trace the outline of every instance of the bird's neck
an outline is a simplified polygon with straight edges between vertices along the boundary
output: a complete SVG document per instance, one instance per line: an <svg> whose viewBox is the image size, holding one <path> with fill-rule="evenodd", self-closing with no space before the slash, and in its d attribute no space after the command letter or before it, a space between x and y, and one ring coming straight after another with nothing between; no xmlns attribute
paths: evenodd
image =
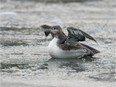
<svg viewBox="0 0 116 87"><path fill-rule="evenodd" d="M67 36L62 32L60 32L56 34L55 37L56 38L58 39L58 43L61 44L63 44L67 38Z"/></svg>

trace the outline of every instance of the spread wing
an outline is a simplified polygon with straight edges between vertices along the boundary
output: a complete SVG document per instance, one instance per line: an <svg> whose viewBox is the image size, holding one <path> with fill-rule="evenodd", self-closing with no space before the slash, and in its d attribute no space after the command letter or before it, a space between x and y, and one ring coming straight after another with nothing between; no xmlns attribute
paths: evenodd
<svg viewBox="0 0 116 87"><path fill-rule="evenodd" d="M67 28L68 34L68 40L71 41L75 42L73 41L77 42L81 41L85 41L86 39L87 38L96 42L97 44L97 41L91 36L83 31L79 29L77 29L73 27L69 27Z"/></svg>

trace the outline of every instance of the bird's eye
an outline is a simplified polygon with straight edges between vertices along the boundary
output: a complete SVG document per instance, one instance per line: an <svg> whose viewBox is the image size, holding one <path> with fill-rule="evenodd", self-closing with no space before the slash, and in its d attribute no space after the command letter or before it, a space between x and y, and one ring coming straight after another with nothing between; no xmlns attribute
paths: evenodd
<svg viewBox="0 0 116 87"><path fill-rule="evenodd" d="M53 28L54 31L56 28Z"/></svg>

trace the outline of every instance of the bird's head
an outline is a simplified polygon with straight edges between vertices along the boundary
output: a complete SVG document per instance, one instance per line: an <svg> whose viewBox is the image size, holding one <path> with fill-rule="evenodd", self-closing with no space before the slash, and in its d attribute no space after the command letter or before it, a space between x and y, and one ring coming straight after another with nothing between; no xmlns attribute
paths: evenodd
<svg viewBox="0 0 116 87"><path fill-rule="evenodd" d="M52 36L53 37L57 35L61 32L62 32L62 30L60 26L58 25L51 26L47 25L41 25L40 28L44 31L46 38L50 33Z"/></svg>

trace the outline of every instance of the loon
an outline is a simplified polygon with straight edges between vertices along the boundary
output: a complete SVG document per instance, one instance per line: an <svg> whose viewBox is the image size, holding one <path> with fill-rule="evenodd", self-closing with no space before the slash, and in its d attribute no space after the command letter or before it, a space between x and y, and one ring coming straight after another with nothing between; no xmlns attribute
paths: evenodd
<svg viewBox="0 0 116 87"><path fill-rule="evenodd" d="M85 39L87 38L96 42L97 42L93 37L81 30L73 27L67 27L68 35L67 35L63 32L61 27L58 25L51 26L44 24L46 25L41 25L40 27L43 31L44 29L45 36L49 36L47 35L51 34L53 39L50 42L48 46L48 51L51 57L54 58L80 58L88 56L92 57L93 56L98 53L100 53L100 51L99 51L94 48L82 43L79 42L87 40Z"/></svg>

